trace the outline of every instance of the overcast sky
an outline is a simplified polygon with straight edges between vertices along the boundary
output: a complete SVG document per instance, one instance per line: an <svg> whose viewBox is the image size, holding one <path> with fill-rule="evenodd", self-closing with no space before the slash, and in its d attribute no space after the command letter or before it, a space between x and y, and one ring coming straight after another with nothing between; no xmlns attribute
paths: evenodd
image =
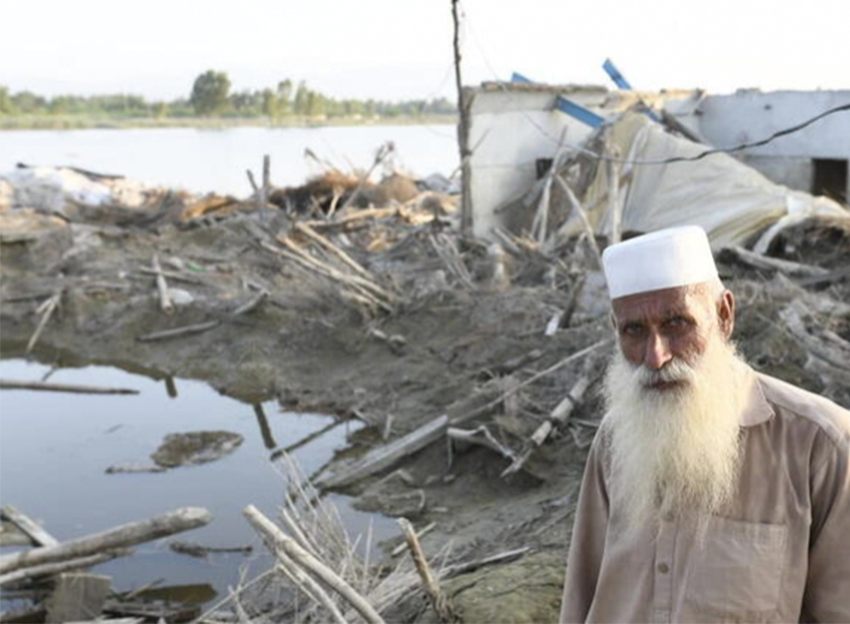
<svg viewBox="0 0 850 624"><path fill-rule="evenodd" d="M265 88L288 76L332 96L386 99L453 97L451 0L146 0L132 3L109 0L0 0L0 85L47 94L136 93L151 99L187 97L196 76L209 68L227 72L235 90ZM464 83L507 78L516 70L540 82L609 84L600 64L610 56L634 87L644 89L703 87L714 92L731 92L737 88L788 89L850 88L847 0L811 0L793 3L774 0L628 0L463 0Z"/></svg>

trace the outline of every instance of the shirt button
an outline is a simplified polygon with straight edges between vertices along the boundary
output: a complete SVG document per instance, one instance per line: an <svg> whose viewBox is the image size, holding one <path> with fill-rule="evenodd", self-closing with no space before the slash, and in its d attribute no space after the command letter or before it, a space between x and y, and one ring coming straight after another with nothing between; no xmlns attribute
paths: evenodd
<svg viewBox="0 0 850 624"><path fill-rule="evenodd" d="M666 574L669 572L669 568L668 564L664 563L660 563L657 567L658 572L662 574Z"/></svg>

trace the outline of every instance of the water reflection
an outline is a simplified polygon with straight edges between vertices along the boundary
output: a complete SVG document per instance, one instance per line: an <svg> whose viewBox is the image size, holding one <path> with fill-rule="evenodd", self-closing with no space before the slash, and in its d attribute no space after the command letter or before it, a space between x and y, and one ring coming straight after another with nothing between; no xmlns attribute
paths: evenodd
<svg viewBox="0 0 850 624"><path fill-rule="evenodd" d="M205 506L215 518L208 526L175 537L207 546L225 548L256 544L255 552L264 552L240 512L251 503L273 518L288 486L273 467L284 453L292 454L307 475L321 469L347 442L347 434L362 428L359 422L340 428L341 421L326 415L283 413L274 400L249 405L220 395L204 383L181 379L179 397L176 380L165 378L166 392L162 392L162 378L152 379L101 366L51 371L49 366L17 360L0 360L0 377L11 379L37 379L50 371L52 383L137 387L140 395L87 395L18 391L0 391L0 490L3 504L12 504L43 524L59 540L71 539L187 506ZM261 555L246 557L243 553L213 552L205 559L197 559L170 551L167 539L137 547L135 556L98 566L97 573L111 575L117 592L138 589L162 577L167 585L208 585L221 593L238 581L241 567L250 560L256 572L264 571L270 562ZM236 451L216 461L200 465L182 467L155 474L105 474L108 466L145 461L169 433L220 429L243 436L244 442ZM394 520L353 510L344 496L332 495L349 535L365 534L371 522L378 540L397 533Z"/></svg>

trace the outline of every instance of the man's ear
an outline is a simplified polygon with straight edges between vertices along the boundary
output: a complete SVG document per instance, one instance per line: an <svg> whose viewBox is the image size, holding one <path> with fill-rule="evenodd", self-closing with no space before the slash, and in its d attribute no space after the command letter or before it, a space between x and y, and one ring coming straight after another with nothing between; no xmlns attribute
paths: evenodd
<svg viewBox="0 0 850 624"><path fill-rule="evenodd" d="M721 331L727 340L730 338L733 332L735 320L735 301L734 296L731 291L727 290L721 296L718 305L718 318Z"/></svg>

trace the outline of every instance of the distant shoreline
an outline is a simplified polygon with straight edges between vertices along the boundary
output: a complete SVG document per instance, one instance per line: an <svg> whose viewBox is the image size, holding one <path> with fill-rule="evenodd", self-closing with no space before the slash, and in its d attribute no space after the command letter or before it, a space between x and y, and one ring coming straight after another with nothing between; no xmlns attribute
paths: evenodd
<svg viewBox="0 0 850 624"><path fill-rule="evenodd" d="M76 115L20 115L16 116L0 115L0 131L48 130L125 129L157 129L178 128L223 129L242 127L283 128L312 128L338 126L417 125L457 124L457 115L392 116L363 118L348 117L316 118L290 117L272 122L268 118L248 117L131 117L127 118L110 116Z"/></svg>

